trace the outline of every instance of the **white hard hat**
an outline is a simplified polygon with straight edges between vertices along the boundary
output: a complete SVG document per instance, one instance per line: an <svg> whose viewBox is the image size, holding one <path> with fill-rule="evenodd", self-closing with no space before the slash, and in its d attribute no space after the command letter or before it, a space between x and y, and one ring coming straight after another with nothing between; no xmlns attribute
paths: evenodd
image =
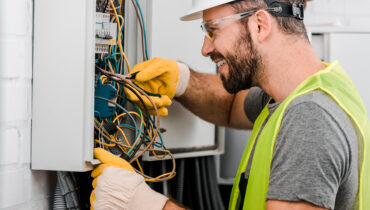
<svg viewBox="0 0 370 210"><path fill-rule="evenodd" d="M203 10L205 10L211 8L227 3L234 1L235 0L192 0L192 7L190 11L184 16L183 16L179 19L183 21L188 21L197 19L202 18L202 14Z"/></svg>

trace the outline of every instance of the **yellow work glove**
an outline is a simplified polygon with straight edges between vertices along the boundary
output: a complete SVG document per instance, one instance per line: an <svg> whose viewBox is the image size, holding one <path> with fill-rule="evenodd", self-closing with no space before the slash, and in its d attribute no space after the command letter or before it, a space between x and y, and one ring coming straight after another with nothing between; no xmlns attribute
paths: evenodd
<svg viewBox="0 0 370 210"><path fill-rule="evenodd" d="M126 161L101 148L94 148L94 156L102 162L90 175L94 178L93 183L93 190L90 197L91 209L101 210L102 209L128 209L130 210L145 209L161 210L168 200L169 199L165 196L152 190L145 182L143 177L135 172L132 166Z"/></svg>
<svg viewBox="0 0 370 210"><path fill-rule="evenodd" d="M189 80L190 74L189 68L184 64L170 59L158 58L158 57L138 64L130 71L129 76L134 75L131 81L148 93L160 95L161 96L150 96L150 97L157 107L160 115L163 116L168 116L168 111L166 107L171 105L172 103L171 99L176 96L177 97L181 96L185 91ZM125 87L125 92L129 99L136 103L142 110L144 110L140 101L136 95ZM138 93L143 100L148 109L150 114L154 115L155 111L154 107L150 101L146 97L139 93Z"/></svg>

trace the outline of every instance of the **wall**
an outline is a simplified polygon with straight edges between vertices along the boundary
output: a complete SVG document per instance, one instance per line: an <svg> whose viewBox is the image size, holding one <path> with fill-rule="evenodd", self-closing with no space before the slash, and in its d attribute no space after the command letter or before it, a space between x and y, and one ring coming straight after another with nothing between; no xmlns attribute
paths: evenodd
<svg viewBox="0 0 370 210"><path fill-rule="evenodd" d="M48 209L51 196L53 193L53 183L55 179L53 173L38 171L33 171L30 169L31 131L32 61L32 36L33 0L0 0L0 209Z"/></svg>
<svg viewBox="0 0 370 210"><path fill-rule="evenodd" d="M370 1L366 0L314 0L307 5L305 16L305 21L306 25L327 25L350 26L362 26L370 27L370 17L368 9L370 6Z"/></svg>
<svg viewBox="0 0 370 210"><path fill-rule="evenodd" d="M30 168L30 149L31 139L30 135L31 121L31 96L32 74L32 0L0 0L0 209L48 209L49 204L53 190L55 177L53 173L40 171L32 171ZM306 13L306 22L308 25L317 24L336 24L360 26L370 26L370 19L367 10L370 6L370 1L366 0L315 0L309 4Z"/></svg>

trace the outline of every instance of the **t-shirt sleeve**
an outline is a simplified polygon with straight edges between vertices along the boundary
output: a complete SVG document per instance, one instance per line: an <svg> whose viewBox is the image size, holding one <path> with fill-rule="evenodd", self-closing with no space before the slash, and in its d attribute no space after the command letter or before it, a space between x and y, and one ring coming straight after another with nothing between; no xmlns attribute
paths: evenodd
<svg viewBox="0 0 370 210"><path fill-rule="evenodd" d="M305 201L324 208L334 209L336 196L341 181L347 172L344 164L349 157L348 151L346 151L345 136L337 123L332 119L331 115L318 105L312 102L307 102L294 105L286 110L276 141L273 158L271 164L271 169L268 192L266 198L268 200L301 201Z"/></svg>
<svg viewBox="0 0 370 210"><path fill-rule="evenodd" d="M255 87L250 90L245 99L244 104L244 110L247 117L253 124L257 118L270 99L270 96L265 93L262 89L258 87Z"/></svg>

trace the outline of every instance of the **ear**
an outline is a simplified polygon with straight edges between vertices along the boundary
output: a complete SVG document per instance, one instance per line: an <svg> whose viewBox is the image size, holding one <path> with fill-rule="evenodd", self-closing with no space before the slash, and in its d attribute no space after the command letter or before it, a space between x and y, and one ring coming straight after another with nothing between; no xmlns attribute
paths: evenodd
<svg viewBox="0 0 370 210"><path fill-rule="evenodd" d="M272 30L272 20L271 16L268 12L263 10L260 10L255 13L254 18L256 29L255 27L256 37L258 42L262 42L266 40L271 34Z"/></svg>

